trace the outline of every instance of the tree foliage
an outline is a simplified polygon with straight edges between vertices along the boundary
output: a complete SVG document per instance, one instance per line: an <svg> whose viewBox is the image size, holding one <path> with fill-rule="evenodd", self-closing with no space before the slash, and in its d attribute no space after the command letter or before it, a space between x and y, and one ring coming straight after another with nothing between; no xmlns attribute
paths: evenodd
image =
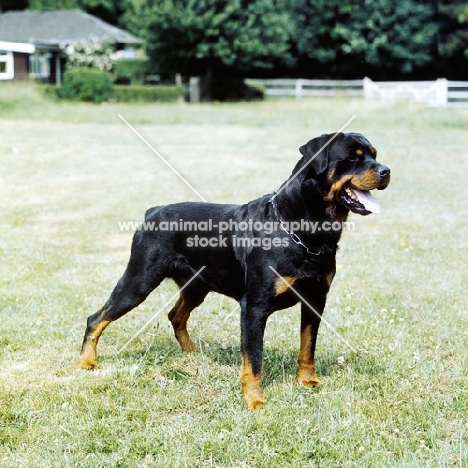
<svg viewBox="0 0 468 468"><path fill-rule="evenodd" d="M324 70L324 64L328 70L339 76L358 74L377 69L394 75L411 73L417 68L425 65L431 61L437 28L432 20L433 12L431 7L412 0L355 0L344 2L337 0L295 0L294 7L299 24L294 38L299 56L308 60L309 66Z"/></svg>
<svg viewBox="0 0 468 468"><path fill-rule="evenodd" d="M239 0L167 0L144 2L138 0L133 2L133 8L124 16L124 22L134 33L146 31L147 52L160 71L169 73L200 74L208 81L220 75L231 74L233 70L244 71L256 68L268 68L279 62L287 62L292 60L290 39L294 25L288 8L281 8L280 2L272 0L243 1Z"/></svg>
<svg viewBox="0 0 468 468"><path fill-rule="evenodd" d="M448 78L457 79L466 79L468 72L468 2L460 0L438 0L438 21L439 31L437 55L437 61L439 64L439 74Z"/></svg>
<svg viewBox="0 0 468 468"><path fill-rule="evenodd" d="M378 79L385 79L445 76L454 79L463 79L468 72L468 0L0 0L3 11L28 8L37 10L79 8L126 29L147 40L147 49L155 72L208 76L253 74L266 76L343 77L361 77L365 75Z"/></svg>
<svg viewBox="0 0 468 468"><path fill-rule="evenodd" d="M29 9L34 10L72 9L80 9L97 16L104 20L113 24L117 24L121 16L124 12L127 6L128 0L29 0Z"/></svg>
<svg viewBox="0 0 468 468"><path fill-rule="evenodd" d="M426 66L433 60L437 34L433 6L417 0L292 0L288 1L262 0L250 1L232 0L156 0L150 2L130 0L132 6L122 22L135 32L145 30L149 54L154 64L162 71L207 75L209 68L218 74L220 69L251 70L280 66L288 74L299 71L302 76L358 77L367 74L378 78L389 75L405 77Z"/></svg>
<svg viewBox="0 0 468 468"><path fill-rule="evenodd" d="M28 7L28 0L0 0L0 13L5 12L11 10L22 10Z"/></svg>

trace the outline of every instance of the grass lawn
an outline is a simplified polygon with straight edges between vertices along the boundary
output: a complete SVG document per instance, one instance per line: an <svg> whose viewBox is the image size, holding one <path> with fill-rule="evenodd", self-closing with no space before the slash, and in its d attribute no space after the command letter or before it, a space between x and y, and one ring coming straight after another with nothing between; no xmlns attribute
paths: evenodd
<svg viewBox="0 0 468 468"><path fill-rule="evenodd" d="M467 311L468 109L427 109L415 104L336 99L277 100L251 104L91 105L47 102L34 88L0 86L0 253L0 467L10 467L460 467L468 467L468 317ZM357 116L347 130L363 132L379 151L379 160L392 168L392 182L386 191L377 193L383 213L366 217L349 215L357 229L343 234L337 261L339 266L324 316L356 350L355 354L324 325L320 330L316 356L321 386L313 390L300 387L295 380L299 335L299 306L273 314L266 329L263 383L269 406L253 413L246 410L239 382L239 313L233 300L212 293L194 313L188 325L201 353L181 353L165 311L121 353L119 349L178 289L167 280L137 309L112 325L104 333L99 345L100 371L86 372L76 368L87 316L102 306L126 266L133 233L119 231L118 221L139 221L149 206L198 199L117 117L120 113L209 201L243 203L280 187L299 157L298 147L312 137L339 129L353 114Z"/></svg>

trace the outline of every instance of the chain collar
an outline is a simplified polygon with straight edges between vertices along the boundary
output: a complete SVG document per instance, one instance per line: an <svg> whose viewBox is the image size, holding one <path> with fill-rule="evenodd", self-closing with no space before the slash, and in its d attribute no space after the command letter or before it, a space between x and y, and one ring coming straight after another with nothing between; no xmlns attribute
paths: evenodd
<svg viewBox="0 0 468 468"><path fill-rule="evenodd" d="M288 226L280 216L279 216L275 199L276 192L274 192L274 196L269 200L271 202L275 215L278 220L280 224L280 228L287 234L291 237L291 238L296 244L301 246L305 249L308 254L312 255L317 256L324 253L324 251L320 249L313 251L308 248L306 244L304 244L298 235L288 230L287 227Z"/></svg>

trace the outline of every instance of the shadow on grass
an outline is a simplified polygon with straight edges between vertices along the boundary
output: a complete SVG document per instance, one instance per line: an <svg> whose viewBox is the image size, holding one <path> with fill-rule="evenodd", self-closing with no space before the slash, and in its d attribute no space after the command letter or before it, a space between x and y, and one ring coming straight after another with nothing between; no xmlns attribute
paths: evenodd
<svg viewBox="0 0 468 468"><path fill-rule="evenodd" d="M264 350L263 359L263 367L262 372L265 386L275 381L281 380L285 381L296 378L298 366L297 362L298 354L296 350L284 350L268 348ZM373 376L385 374L386 370L385 366L378 361L379 358L370 354L359 354L350 356L346 360L345 367L349 368L351 372L360 375L364 375ZM338 358L342 353L330 352L316 354L316 369L319 377L331 377L338 374L343 369L342 365L338 364ZM225 365L235 367L240 367L241 363L241 354L238 347L233 346L225 349L210 347L208 351L205 351L205 355L220 365Z"/></svg>
<svg viewBox="0 0 468 468"><path fill-rule="evenodd" d="M172 337L157 337L159 338L148 347L142 346L138 349L127 350L121 354L121 358L129 363L137 361L145 362L145 366L150 367L161 363L165 366L164 374L175 380L184 380L194 376L189 372L184 372L182 356L187 356ZM347 356L344 364L338 364L338 358L342 353L327 351L323 353L317 352L316 357L316 368L319 378L338 376L345 369L349 372L356 375L374 376L386 374L387 368L379 361L379 357L371 354L351 354ZM297 360L298 354L296 350L289 350L265 348L263 356L262 380L266 386L279 381L288 381L295 380L298 367ZM215 365L232 367L236 374L241 365L241 355L239 346L230 346L222 348L215 344L208 343L208 346L204 346L200 354L200 359L205 359ZM197 353L191 355L197 356Z"/></svg>

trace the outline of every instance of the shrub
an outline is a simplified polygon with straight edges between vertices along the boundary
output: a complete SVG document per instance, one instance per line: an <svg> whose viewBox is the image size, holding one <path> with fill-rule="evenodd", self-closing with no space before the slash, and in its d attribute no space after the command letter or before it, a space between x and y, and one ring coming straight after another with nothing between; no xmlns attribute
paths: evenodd
<svg viewBox="0 0 468 468"><path fill-rule="evenodd" d="M65 48L64 51L67 55L67 69L86 68L92 68L110 72L112 71L115 63L113 48L108 44L102 43L95 37L75 43L71 53L67 53Z"/></svg>
<svg viewBox="0 0 468 468"><path fill-rule="evenodd" d="M90 68L78 68L64 72L63 84L58 94L60 98L73 101L81 101L99 103L107 101L112 91L112 81L109 75L105 72Z"/></svg>
<svg viewBox="0 0 468 468"><path fill-rule="evenodd" d="M221 78L213 79L211 83L211 96L212 100L224 102L253 101L264 100L264 92L262 88L257 86L251 86L246 84L243 79L223 77ZM201 92L204 93L203 88L207 84L201 81Z"/></svg>
<svg viewBox="0 0 468 468"><path fill-rule="evenodd" d="M110 96L109 100L115 102L174 102L178 100L183 96L184 92L183 88L175 86L152 86L134 85L126 86L115 85Z"/></svg>
<svg viewBox="0 0 468 468"><path fill-rule="evenodd" d="M142 84L144 80L144 76L147 71L148 65L148 59L135 59L120 59L115 62L114 69L113 73L116 81L121 81L125 80L132 84Z"/></svg>

